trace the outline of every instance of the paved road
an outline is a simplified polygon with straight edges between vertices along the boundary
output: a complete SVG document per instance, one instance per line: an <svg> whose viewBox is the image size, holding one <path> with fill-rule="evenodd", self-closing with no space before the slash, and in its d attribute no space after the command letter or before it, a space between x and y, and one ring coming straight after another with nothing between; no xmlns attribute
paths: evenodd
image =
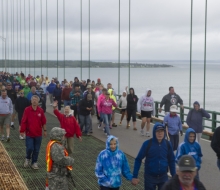
<svg viewBox="0 0 220 190"><path fill-rule="evenodd" d="M210 146L210 141L205 140L201 140L201 144L203 155L201 169L199 173L200 177L200 179L204 184L206 186L207 190L220 190L220 173L216 165L217 158ZM140 136L140 129L141 123L139 119L137 122L137 126L138 130L134 131L132 126L128 129L126 129L126 121L124 120L122 124L122 126L115 127L111 130L111 134L114 135L119 138L119 145L121 150L122 150L129 155L135 158L143 142L148 139L148 138L144 136ZM105 142L106 141L106 137L102 130L97 128L98 124L97 125L97 120L95 116L93 116L93 136ZM47 112L53 114L52 111L52 107L48 105L47 108ZM115 120L117 124L119 123L120 115L116 113L116 118ZM184 137L184 134L183 137L180 137L180 142L182 142ZM132 167L131 170L133 171Z"/></svg>

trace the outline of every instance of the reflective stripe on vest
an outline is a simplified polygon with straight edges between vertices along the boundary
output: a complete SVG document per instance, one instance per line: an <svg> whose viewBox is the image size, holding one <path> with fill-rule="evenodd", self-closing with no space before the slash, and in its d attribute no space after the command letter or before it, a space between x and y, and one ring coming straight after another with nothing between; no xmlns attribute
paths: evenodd
<svg viewBox="0 0 220 190"><path fill-rule="evenodd" d="M54 143L58 143L61 147L62 145L62 144L56 141L49 141L49 142L46 149L46 162L47 172L50 172L52 168L53 160L52 161L51 156L50 152L51 148ZM65 156L68 156L68 153L66 149L64 149L64 152ZM72 166L67 166L65 167L69 170L72 170Z"/></svg>

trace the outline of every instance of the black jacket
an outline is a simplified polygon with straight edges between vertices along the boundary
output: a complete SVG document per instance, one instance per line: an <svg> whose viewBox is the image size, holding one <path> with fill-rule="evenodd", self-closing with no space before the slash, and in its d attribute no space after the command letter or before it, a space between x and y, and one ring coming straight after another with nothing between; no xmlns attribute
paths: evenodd
<svg viewBox="0 0 220 190"><path fill-rule="evenodd" d="M132 88L130 88L129 90L130 93L130 90L131 89L133 90L133 94L128 94L127 97L127 109L130 110L137 110L137 106L138 98L135 94L134 89Z"/></svg>
<svg viewBox="0 0 220 190"><path fill-rule="evenodd" d="M211 145L212 148L215 152L219 160L220 158L220 127L217 127L215 130L215 131L212 138Z"/></svg>
<svg viewBox="0 0 220 190"><path fill-rule="evenodd" d="M18 97L15 102L15 109L18 113L22 113L22 115L26 107L30 106L30 101L25 97Z"/></svg>
<svg viewBox="0 0 220 190"><path fill-rule="evenodd" d="M180 189L180 185L178 175L175 175L174 177L165 183L161 190L178 190ZM199 180L195 179L194 180L195 185L198 190L206 190L206 188L204 186Z"/></svg>
<svg viewBox="0 0 220 190"><path fill-rule="evenodd" d="M10 99L11 99L13 105L14 103L15 105L15 101L17 98L16 92L12 89L11 90L7 90L7 94Z"/></svg>
<svg viewBox="0 0 220 190"><path fill-rule="evenodd" d="M89 108L93 107L93 101L92 100L88 101L86 100L88 99L82 99L79 103L79 114L85 116L89 115L91 111L92 110L87 110L86 108L88 107Z"/></svg>
<svg viewBox="0 0 220 190"><path fill-rule="evenodd" d="M165 112L170 112L170 107L173 105L177 105L179 103L181 105L183 105L183 101L178 94L174 93L172 96L169 92L168 94L164 96L160 104L160 108L164 107L162 106L165 105Z"/></svg>

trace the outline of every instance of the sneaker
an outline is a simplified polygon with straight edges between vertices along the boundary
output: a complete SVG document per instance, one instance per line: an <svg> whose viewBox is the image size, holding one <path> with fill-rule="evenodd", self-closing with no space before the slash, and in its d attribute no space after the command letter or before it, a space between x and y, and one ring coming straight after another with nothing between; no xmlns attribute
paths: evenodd
<svg viewBox="0 0 220 190"><path fill-rule="evenodd" d="M150 133L148 132L146 132L146 136L149 137L150 137Z"/></svg>
<svg viewBox="0 0 220 190"><path fill-rule="evenodd" d="M119 122L119 126L123 125L122 124L122 122Z"/></svg>
<svg viewBox="0 0 220 190"><path fill-rule="evenodd" d="M168 177L170 177L171 179L172 176L170 172L167 173Z"/></svg>
<svg viewBox="0 0 220 190"><path fill-rule="evenodd" d="M19 135L19 139L22 140L26 139L22 136L20 135Z"/></svg>
<svg viewBox="0 0 220 190"><path fill-rule="evenodd" d="M14 125L11 125L11 127L14 131L15 129Z"/></svg>
<svg viewBox="0 0 220 190"><path fill-rule="evenodd" d="M137 130L137 128L133 128L133 130Z"/></svg>
<svg viewBox="0 0 220 190"><path fill-rule="evenodd" d="M88 132L92 134L94 132L92 131Z"/></svg>
<svg viewBox="0 0 220 190"><path fill-rule="evenodd" d="M85 134L88 136L91 136L90 133Z"/></svg>
<svg viewBox="0 0 220 190"><path fill-rule="evenodd" d="M144 137L144 131L142 129L140 132L142 137L143 135Z"/></svg>
<svg viewBox="0 0 220 190"><path fill-rule="evenodd" d="M98 129L100 129L102 124L101 123L98 125Z"/></svg>
<svg viewBox="0 0 220 190"><path fill-rule="evenodd" d="M7 137L7 138L6 142L10 142L10 137Z"/></svg>
<svg viewBox="0 0 220 190"><path fill-rule="evenodd" d="M5 139L5 137L3 135L1 138L1 141L4 141Z"/></svg>
<svg viewBox="0 0 220 190"><path fill-rule="evenodd" d="M24 166L26 169L29 165L30 160L29 159L25 159Z"/></svg>
<svg viewBox="0 0 220 190"><path fill-rule="evenodd" d="M39 169L39 168L37 163L33 163L31 166L32 168L36 170Z"/></svg>
<svg viewBox="0 0 220 190"><path fill-rule="evenodd" d="M118 126L114 123L113 122L112 127L116 127Z"/></svg>

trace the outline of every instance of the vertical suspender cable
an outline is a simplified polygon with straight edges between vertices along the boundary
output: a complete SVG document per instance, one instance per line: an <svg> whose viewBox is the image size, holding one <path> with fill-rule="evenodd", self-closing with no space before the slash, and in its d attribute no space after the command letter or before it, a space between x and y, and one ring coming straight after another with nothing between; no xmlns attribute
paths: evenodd
<svg viewBox="0 0 220 190"><path fill-rule="evenodd" d="M26 11L25 6L25 0L24 1L24 42L25 48L24 46L24 51L25 55L24 53L25 68L25 75L27 75L27 70L26 69L27 67L26 62L27 64L26 57L26 22L25 17L26 19L25 14Z"/></svg>
<svg viewBox="0 0 220 190"><path fill-rule="evenodd" d="M21 37L21 0L20 1L20 68L22 72L22 56L21 54L22 50L21 52L22 48L21 43L22 42Z"/></svg>
<svg viewBox="0 0 220 190"><path fill-rule="evenodd" d="M191 0L191 16L190 31L190 69L189 84L189 108L191 105L191 81L192 83L191 77L192 71L191 73L192 69L192 30L193 16L193 0Z"/></svg>
<svg viewBox="0 0 220 190"><path fill-rule="evenodd" d="M41 76L42 74L42 0L40 1L41 9Z"/></svg>
<svg viewBox="0 0 220 190"><path fill-rule="evenodd" d="M13 17L13 12L12 14L13 9L12 11L13 3L12 1L14 0L11 0L11 48L10 46L11 50L11 56L10 71L12 72L13 58L12 54L13 56L13 47L12 49L13 45L13 19L12 21Z"/></svg>
<svg viewBox="0 0 220 190"><path fill-rule="evenodd" d="M58 77L58 0L57 1L57 79Z"/></svg>
<svg viewBox="0 0 220 190"><path fill-rule="evenodd" d="M81 73L80 71L80 77L82 81L82 0L81 0L80 7L80 23L81 37L81 46L80 44L81 50L80 49L81 53L80 51L81 54L81 71L80 69Z"/></svg>
<svg viewBox="0 0 220 190"><path fill-rule="evenodd" d="M63 0L63 47L64 61L64 80L65 78L65 0Z"/></svg>
<svg viewBox="0 0 220 190"><path fill-rule="evenodd" d="M131 7L131 0L129 0L129 63L128 68L129 66L128 80L128 82L129 80L128 85L130 89L130 21Z"/></svg>
<svg viewBox="0 0 220 190"><path fill-rule="evenodd" d="M35 70L35 65L36 67L35 62L35 0L33 0L33 9L34 23L34 74L35 78L36 76L35 73L36 75Z"/></svg>
<svg viewBox="0 0 220 190"><path fill-rule="evenodd" d="M206 106L205 101L206 87L206 40L207 26L207 0L205 0L205 33L204 48L204 87L203 102L203 107L205 110L205 104Z"/></svg>
<svg viewBox="0 0 220 190"><path fill-rule="evenodd" d="M16 60L17 66L17 70L16 68L17 71L20 70L20 67L18 67L18 0L17 3L17 62Z"/></svg>
<svg viewBox="0 0 220 190"><path fill-rule="evenodd" d="M119 28L119 32L118 47L118 94L120 94L120 0L119 1L119 24L118 28L119 26L118 30Z"/></svg>
<svg viewBox="0 0 220 190"><path fill-rule="evenodd" d="M31 73L30 70L30 0L28 1L29 3L29 75Z"/></svg>
<svg viewBox="0 0 220 190"><path fill-rule="evenodd" d="M7 38L6 48L10 47L9 46L9 43L7 46L8 40L9 42L8 37L8 1L6 1L6 40ZM5 66L5 68L6 66L5 71L8 71L7 67L8 67L6 63ZM9 48L6 55L8 57L9 57L9 53L8 55L9 50Z"/></svg>
<svg viewBox="0 0 220 190"><path fill-rule="evenodd" d="M89 10L88 8L89 12L89 23L88 21L89 25L89 37L88 35L89 39L89 78L90 80L90 69L91 65L90 64L91 64L90 59L90 0L89 1Z"/></svg>
<svg viewBox="0 0 220 190"><path fill-rule="evenodd" d="M13 12L12 10L13 16L13 72L15 72L15 62L14 49L14 0L13 1Z"/></svg>
<svg viewBox="0 0 220 190"><path fill-rule="evenodd" d="M47 59L47 78L48 76L48 21L47 18L48 20L47 15L47 0L46 1L46 45Z"/></svg>
<svg viewBox="0 0 220 190"><path fill-rule="evenodd" d="M2 37L6 37L4 35L4 13L3 4L3 0L2 0L1 5L2 3ZM2 64L1 63L2 67L3 68L3 64L4 50L4 43L2 39L2 60L1 62ZM6 43L6 42L5 41L5 43ZM4 69L2 69L2 70L3 70Z"/></svg>

